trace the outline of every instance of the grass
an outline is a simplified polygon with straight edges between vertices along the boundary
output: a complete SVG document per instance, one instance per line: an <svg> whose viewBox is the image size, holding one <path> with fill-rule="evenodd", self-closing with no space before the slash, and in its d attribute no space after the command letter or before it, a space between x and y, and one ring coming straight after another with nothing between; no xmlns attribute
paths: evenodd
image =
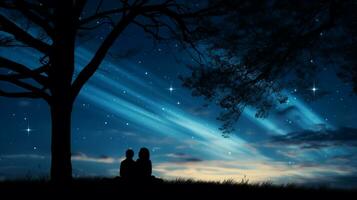
<svg viewBox="0 0 357 200"><path fill-rule="evenodd" d="M231 196L240 197L248 195L250 197L257 196L276 197L307 196L321 196L321 194L328 195L336 195L350 197L356 193L357 189L336 189L325 187L305 187L292 184L282 185L274 185L268 182L251 184L246 179L240 182L236 182L232 180L228 180L220 182L210 181L199 181L191 179L187 179L165 180L161 182L149 183L129 183L121 181L117 179L97 178L83 178L81 179L75 179L69 184L65 186L58 186L45 179L33 180L26 180L6 181L0 182L0 194L6 194L17 195L40 196L50 197L50 195L71 196L75 195L93 197L97 196L104 197L116 196L118 197L130 195L146 195L148 199L160 199L181 198L185 199L191 196L205 196L210 197L217 196L226 197Z"/></svg>

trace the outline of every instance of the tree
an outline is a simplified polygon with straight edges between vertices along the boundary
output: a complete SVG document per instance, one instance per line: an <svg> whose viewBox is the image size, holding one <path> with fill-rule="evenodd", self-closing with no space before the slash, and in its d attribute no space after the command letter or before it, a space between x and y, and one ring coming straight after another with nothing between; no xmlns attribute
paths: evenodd
<svg viewBox="0 0 357 200"><path fill-rule="evenodd" d="M38 68L32 68L0 55L0 68L8 70L10 73L0 74L0 81L9 83L21 89L21 91L6 91L0 88L0 96L18 98L40 98L45 100L50 107L52 128L51 151L51 179L56 182L65 183L72 179L70 135L71 137L71 115L73 104L81 89L84 85L98 69L101 63L116 40L126 30L129 25L135 25L158 41L173 38L193 47L195 26L205 16L214 14L212 5L207 4L200 9L191 1L182 1L170 0L160 1L138 0L118 0L116 8L103 9L105 2L100 0L97 5L88 5L86 0L56 0L52 1L38 0L5 0L0 2L0 46L8 48L14 47L23 48L29 48L41 55ZM81 70L77 76L74 75L75 48L78 44L78 38L82 35L88 35L90 31L95 31L104 25L110 25L111 29L87 65ZM37 27L30 31L29 27Z"/></svg>
<svg viewBox="0 0 357 200"><path fill-rule="evenodd" d="M341 1L333 0L321 0L303 1L299 0L287 1L282 0L264 1L253 0L251 1L229 1L225 2L226 10L235 9L235 12L228 12L225 16L218 18L206 18L206 27L216 34L212 37L201 38L205 43L208 56L204 62L199 62L195 65L191 65L192 72L191 76L183 77L184 85L193 90L193 95L205 97L209 102L216 102L224 110L218 118L223 122L221 129L226 136L234 130L233 126L247 106L257 108L256 117L266 117L270 109L279 104L287 102L288 97L284 90L290 88L310 88L312 82L321 71L333 69L340 79L350 85L354 93L357 94L357 62L356 58L357 48L357 2L352 0Z"/></svg>

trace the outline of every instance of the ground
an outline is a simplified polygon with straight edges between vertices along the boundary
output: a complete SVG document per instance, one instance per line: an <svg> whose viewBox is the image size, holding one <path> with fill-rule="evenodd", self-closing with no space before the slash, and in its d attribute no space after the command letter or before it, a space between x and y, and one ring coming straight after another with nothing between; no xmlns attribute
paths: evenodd
<svg viewBox="0 0 357 200"><path fill-rule="evenodd" d="M64 186L60 186L49 181L43 180L9 181L0 182L0 193L3 195L34 197L44 197L48 200L48 197L72 197L76 196L85 197L99 198L108 197L118 197L114 199L127 199L128 196L137 199L143 197L149 199L165 199L180 198L184 199L199 196L199 199L210 197L241 197L254 197L258 196L279 198L302 197L316 197L337 195L340 199L348 199L357 194L357 189L336 189L321 187L310 188L293 185L273 185L268 183L252 184L245 182L238 183L230 181L222 182L208 182L188 180L160 181L145 183L140 182L130 183L115 179L105 179L98 178L94 179L76 179Z"/></svg>

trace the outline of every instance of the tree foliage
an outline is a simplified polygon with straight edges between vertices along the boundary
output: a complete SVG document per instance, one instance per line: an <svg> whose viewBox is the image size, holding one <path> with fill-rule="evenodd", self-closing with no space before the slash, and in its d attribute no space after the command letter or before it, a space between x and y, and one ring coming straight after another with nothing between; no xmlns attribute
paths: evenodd
<svg viewBox="0 0 357 200"><path fill-rule="evenodd" d="M305 90L312 87L313 82L322 71L333 70L346 83L350 85L354 93L357 93L357 64L356 60L357 46L357 11L357 2L352 0L341 1L331 0L294 0L290 1L278 0L265 1L253 0L238 0L236 1L224 1L221 8L226 14L215 17L207 18L202 22L212 35L204 35L201 42L204 42L204 50L209 54L204 61L190 66L192 70L191 76L182 78L186 87L192 89L194 95L203 96L209 101L216 102L222 107L223 111L219 118L223 123L222 129L225 133L229 133L233 130L233 126L247 106L257 108L256 117L266 117L271 109L289 99L285 89L297 88Z"/></svg>

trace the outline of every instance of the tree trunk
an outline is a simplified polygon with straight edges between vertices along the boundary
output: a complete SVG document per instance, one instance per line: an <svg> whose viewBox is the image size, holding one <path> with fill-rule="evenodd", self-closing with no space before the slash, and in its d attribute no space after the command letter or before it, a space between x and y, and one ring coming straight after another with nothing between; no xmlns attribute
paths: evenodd
<svg viewBox="0 0 357 200"><path fill-rule="evenodd" d="M51 180L56 183L67 183L71 181L72 177L71 154L71 119L72 105L67 105L71 103L60 102L58 99L51 105L52 134L51 143L51 151L52 155L51 164Z"/></svg>
<svg viewBox="0 0 357 200"><path fill-rule="evenodd" d="M52 46L53 50L49 55L51 63L49 72L50 86L52 97L50 102L52 122L52 140L51 149L52 153L51 168L51 180L56 183L68 183L72 178L71 155L71 116L74 99L73 98L71 85L74 69L75 32L75 18L72 0L64 0L62 1L55 1L56 5L55 14L55 21L54 25L55 33Z"/></svg>

